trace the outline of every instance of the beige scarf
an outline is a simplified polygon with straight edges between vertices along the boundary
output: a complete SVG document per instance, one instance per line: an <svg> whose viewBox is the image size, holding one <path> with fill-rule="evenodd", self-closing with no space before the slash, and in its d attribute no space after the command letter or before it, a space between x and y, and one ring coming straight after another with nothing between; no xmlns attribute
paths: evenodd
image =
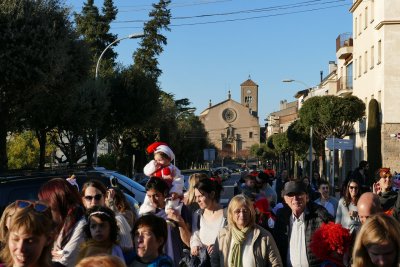
<svg viewBox="0 0 400 267"><path fill-rule="evenodd" d="M241 230L234 226L232 228L231 226L231 231L233 240L233 244L230 255L230 266L235 267L242 267L242 258L241 247L247 235L250 228L246 227Z"/></svg>

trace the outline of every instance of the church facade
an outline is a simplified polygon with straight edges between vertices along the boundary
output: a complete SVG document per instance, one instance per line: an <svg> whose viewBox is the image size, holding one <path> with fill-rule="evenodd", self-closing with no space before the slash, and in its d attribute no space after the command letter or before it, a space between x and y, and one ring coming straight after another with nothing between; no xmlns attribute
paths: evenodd
<svg viewBox="0 0 400 267"><path fill-rule="evenodd" d="M217 104L211 106L211 100L208 108L203 111L199 116L202 123L203 123L208 134L209 139L219 150L227 153L234 157L243 151L249 150L252 145L260 143L260 128L258 114L258 85L249 78L240 85L241 95L241 101L240 103L232 99L229 91L228 99Z"/></svg>

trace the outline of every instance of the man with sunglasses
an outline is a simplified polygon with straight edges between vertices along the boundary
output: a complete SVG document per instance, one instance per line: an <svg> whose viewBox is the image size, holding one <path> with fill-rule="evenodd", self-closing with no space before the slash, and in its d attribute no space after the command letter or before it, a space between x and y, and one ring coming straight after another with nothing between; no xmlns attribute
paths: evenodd
<svg viewBox="0 0 400 267"><path fill-rule="evenodd" d="M329 214L325 208L309 200L306 188L303 182L299 181L289 181L284 186L282 193L283 198L286 205L277 211L277 218L274 231L274 237L279 249L285 267L286 266L297 266L306 267L321 266L321 263L310 250L309 247L313 233L324 223L328 223L329 221L333 221L333 217Z"/></svg>

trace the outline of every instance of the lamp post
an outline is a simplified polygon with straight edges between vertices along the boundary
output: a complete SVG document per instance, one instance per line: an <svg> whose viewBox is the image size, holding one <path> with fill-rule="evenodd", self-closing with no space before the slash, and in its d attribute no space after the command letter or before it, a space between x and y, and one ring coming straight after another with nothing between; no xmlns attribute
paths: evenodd
<svg viewBox="0 0 400 267"><path fill-rule="evenodd" d="M120 42L122 40L128 39L132 39L141 38L145 36L144 33L138 33L134 34L131 34L125 37L117 39L110 43L103 51L99 57L97 63L95 71L95 78L96 82L98 78L98 73L101 60L106 51L113 45L116 43ZM97 166L98 160L98 154L97 150L98 146L97 147L98 137L98 130L96 126L95 133L95 138L94 143L95 147L94 152L94 162L95 166Z"/></svg>
<svg viewBox="0 0 400 267"><path fill-rule="evenodd" d="M310 166L309 171L309 178L311 182L312 180L313 172L313 168L312 164L313 160L312 159L313 153L312 149L313 145L313 126L310 126L310 137L309 156L309 162ZM303 85L307 88L310 95L311 97L311 93L313 88L305 83L301 81L292 79L285 79L281 81L285 83L290 83L294 82L299 83Z"/></svg>

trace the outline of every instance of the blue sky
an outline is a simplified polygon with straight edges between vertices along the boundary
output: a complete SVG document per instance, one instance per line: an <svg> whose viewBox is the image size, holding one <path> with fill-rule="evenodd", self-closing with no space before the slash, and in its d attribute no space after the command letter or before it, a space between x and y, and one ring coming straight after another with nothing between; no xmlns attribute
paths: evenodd
<svg viewBox="0 0 400 267"><path fill-rule="evenodd" d="M292 102L294 93L305 88L299 83L282 83L282 79L295 79L312 86L319 83L321 69L327 75L329 61L336 60L335 41L339 34L352 31L352 17L349 11L353 0L177 0L173 0L170 7L172 12L171 31L165 33L168 43L159 59L160 67L163 73L160 79L161 88L165 91L174 94L176 99L188 98L198 114L207 107L210 99L214 105L227 99L229 89L234 100L240 102L240 84L249 77L259 85L259 121L263 126L266 115L279 109L279 101L285 99ZM126 22L134 20L147 20L151 5L158 0L113 0L119 11L116 22L112 24L111 32L117 34L119 38L142 31L143 22ZM132 54L138 47L138 40L123 40L114 50L119 54L118 61L125 65L132 64ZM73 11L80 13L84 0L66 0L66 4L72 7ZM99 8L104 1L94 1Z"/></svg>

